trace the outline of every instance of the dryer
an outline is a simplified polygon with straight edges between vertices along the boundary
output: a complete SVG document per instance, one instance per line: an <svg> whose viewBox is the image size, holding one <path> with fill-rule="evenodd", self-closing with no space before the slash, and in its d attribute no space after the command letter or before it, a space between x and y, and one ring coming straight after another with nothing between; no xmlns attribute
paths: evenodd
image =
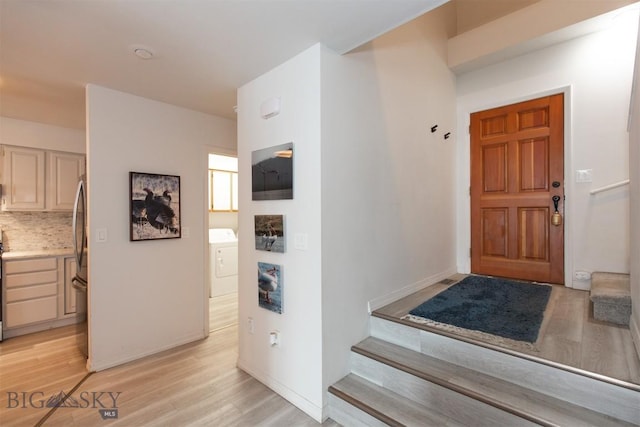
<svg viewBox="0 0 640 427"><path fill-rule="evenodd" d="M210 297L214 297L237 292L238 288L238 254L237 237L232 229L224 228L211 228L209 232L210 256Z"/></svg>

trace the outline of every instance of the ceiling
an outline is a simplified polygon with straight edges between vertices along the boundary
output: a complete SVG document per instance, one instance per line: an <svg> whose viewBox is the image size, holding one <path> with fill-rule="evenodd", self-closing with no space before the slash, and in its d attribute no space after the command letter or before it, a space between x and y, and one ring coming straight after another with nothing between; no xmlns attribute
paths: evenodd
<svg viewBox="0 0 640 427"><path fill-rule="evenodd" d="M9 117L83 129L85 125L85 84L91 83L202 112L233 119L237 88L319 42L340 53L344 53L413 18L444 3L449 0L92 0L0 0L0 115ZM154 54L151 59L140 59L132 51L141 46Z"/></svg>

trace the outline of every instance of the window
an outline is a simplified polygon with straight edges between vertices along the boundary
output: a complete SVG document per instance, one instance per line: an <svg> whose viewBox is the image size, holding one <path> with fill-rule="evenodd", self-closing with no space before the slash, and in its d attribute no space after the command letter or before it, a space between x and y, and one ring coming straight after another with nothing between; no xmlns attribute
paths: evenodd
<svg viewBox="0 0 640 427"><path fill-rule="evenodd" d="M230 212L238 210L238 185L237 158L233 157L209 154L209 210L216 212Z"/></svg>

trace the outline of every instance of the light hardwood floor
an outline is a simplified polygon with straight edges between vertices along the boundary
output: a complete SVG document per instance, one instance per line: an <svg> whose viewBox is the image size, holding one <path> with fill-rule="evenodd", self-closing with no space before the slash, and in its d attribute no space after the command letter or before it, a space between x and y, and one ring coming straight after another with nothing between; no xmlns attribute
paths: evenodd
<svg viewBox="0 0 640 427"><path fill-rule="evenodd" d="M189 344L117 367L89 375L72 395L83 408L59 407L42 422L49 412L49 408L34 408L38 402L62 391L68 392L85 377L84 361L75 346L75 329L68 327L11 339L0 344L0 393L0 426L92 426L96 425L151 426L314 426L319 424L271 390L236 367L237 353L237 316L232 314L234 302L232 297L216 305L212 301L212 333L207 339ZM28 401L13 408L7 408L7 392L38 392L32 406ZM108 410L112 405L112 396L116 396L118 419L103 420L99 410L102 403ZM339 426L334 421L326 420L324 426Z"/></svg>
<svg viewBox="0 0 640 427"><path fill-rule="evenodd" d="M640 361L633 344L629 328L595 320L593 314L588 292L572 289L553 284L553 289L539 334L536 351L518 350L544 359L640 385ZM451 285L435 284L375 311L391 317L401 318L418 305ZM451 279L460 280L464 275L454 275Z"/></svg>
<svg viewBox="0 0 640 427"><path fill-rule="evenodd" d="M210 317L210 332L212 332L234 325L238 323L238 296L236 292L211 298L209 305L210 309L209 313Z"/></svg>

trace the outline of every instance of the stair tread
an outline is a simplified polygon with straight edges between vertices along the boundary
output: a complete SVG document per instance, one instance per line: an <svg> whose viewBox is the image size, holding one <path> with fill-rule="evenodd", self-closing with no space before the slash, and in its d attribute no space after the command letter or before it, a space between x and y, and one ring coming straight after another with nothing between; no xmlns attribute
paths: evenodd
<svg viewBox="0 0 640 427"><path fill-rule="evenodd" d="M561 425L574 425L577 421L581 425L608 426L632 425L605 415L485 374L472 369L459 366L373 337L369 337L353 347L352 350L363 355L410 373L426 380L465 394L473 396L484 402L533 421Z"/></svg>
<svg viewBox="0 0 640 427"><path fill-rule="evenodd" d="M424 406L403 397L354 374L349 374L329 388L330 392L371 415L392 426L417 425L441 425L454 426L459 425L454 420Z"/></svg>
<svg viewBox="0 0 640 427"><path fill-rule="evenodd" d="M592 277L590 296L592 300L596 299L614 299L630 300L630 275L623 273L593 272Z"/></svg>

